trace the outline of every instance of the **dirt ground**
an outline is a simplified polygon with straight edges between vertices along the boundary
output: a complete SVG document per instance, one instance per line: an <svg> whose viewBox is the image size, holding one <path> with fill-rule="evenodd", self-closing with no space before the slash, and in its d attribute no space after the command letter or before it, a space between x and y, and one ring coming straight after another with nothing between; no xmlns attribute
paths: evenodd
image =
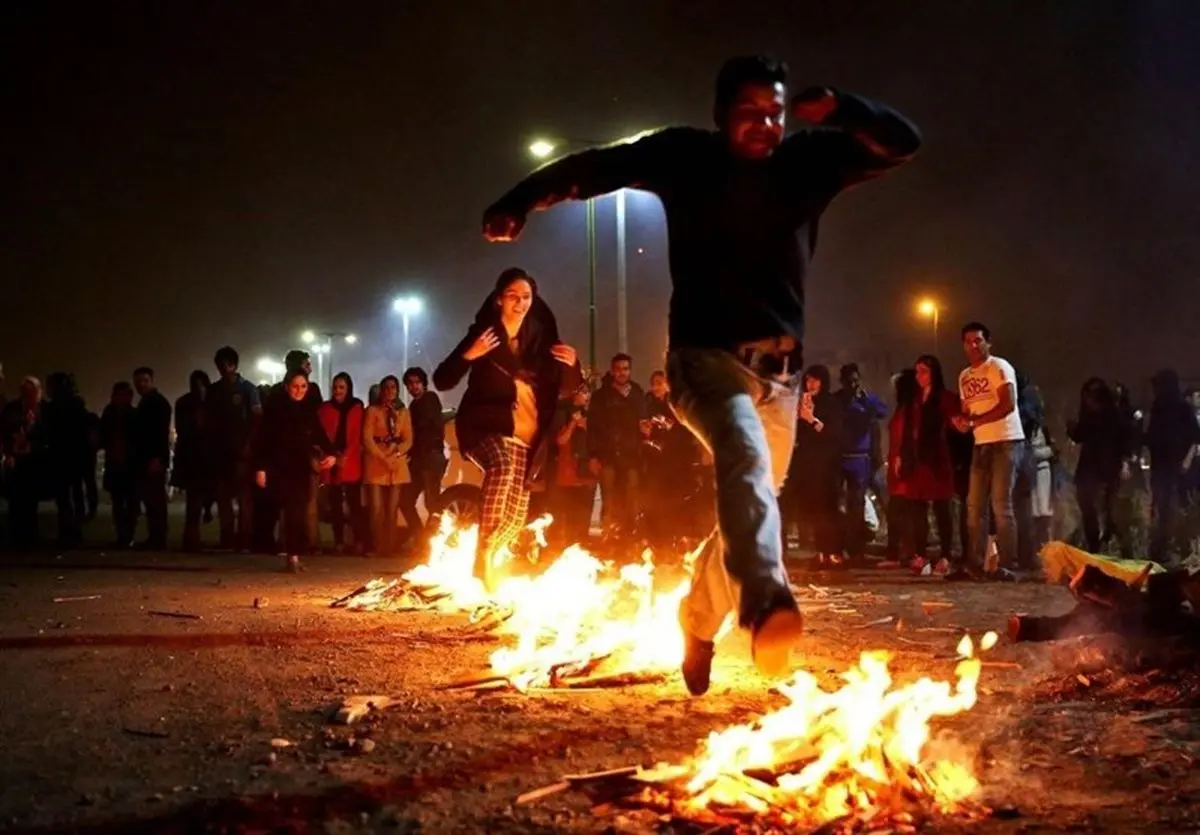
<svg viewBox="0 0 1200 835"><path fill-rule="evenodd" d="M4 558L0 564L1 711L5 756L0 759L0 830L16 832L622 832L648 829L644 819L593 816L583 796L566 792L529 805L513 805L517 796L568 774L687 757L709 731L750 719L782 701L749 667L746 638L735 633L720 648L713 690L705 698L689 699L679 680L598 693L479 694L439 691L437 685L482 671L494 642L441 642L465 623L462 617L431 614L357 613L330 609L328 603L370 577L395 575L400 565L354 558L313 558L299 576L279 573L277 560L259 557L87 553ZM943 739L972 751L988 804L1002 811L980 823L939 821L936 831L1194 831L1200 823L1200 730L1190 683L1093 671L1077 679L1071 647L1002 643L986 657L1021 665L984 669L980 703L971 713L938 726ZM797 583L847 586L876 596L853 604L854 613L811 612L804 666L831 679L867 648L891 648L898 678L951 673L957 636L947 628L1002 631L1009 611L1055 614L1071 606L1067 591L1036 585L958 585L872 570L853 576L796 576ZM329 707L352 694L387 694L400 702L367 725L332 726L327 719ZM931 599L955 604L927 617L919 604ZM351 735L375 743L369 753L349 744ZM199 619L167 617L153 612L197 614Z"/></svg>

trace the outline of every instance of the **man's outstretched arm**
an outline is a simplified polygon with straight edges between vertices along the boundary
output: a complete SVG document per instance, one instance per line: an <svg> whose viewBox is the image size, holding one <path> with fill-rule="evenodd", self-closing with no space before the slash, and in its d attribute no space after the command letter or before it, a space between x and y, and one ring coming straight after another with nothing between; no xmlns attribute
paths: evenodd
<svg viewBox="0 0 1200 835"><path fill-rule="evenodd" d="M796 142L803 143L804 152L797 155L797 162L819 165L838 174L838 187L843 188L879 175L912 159L920 148L922 139L918 128L900 113L882 104L844 91L820 87L807 89L792 101L792 116L821 128L795 137Z"/></svg>
<svg viewBox="0 0 1200 835"><path fill-rule="evenodd" d="M533 172L486 210L484 217L484 235L491 240L513 240L519 235L529 212L543 210L565 200L583 200L625 188L644 188L653 191L657 181L663 177L676 149L687 140L684 135L704 133L685 128L668 128L643 135L633 140L578 152L549 163Z"/></svg>

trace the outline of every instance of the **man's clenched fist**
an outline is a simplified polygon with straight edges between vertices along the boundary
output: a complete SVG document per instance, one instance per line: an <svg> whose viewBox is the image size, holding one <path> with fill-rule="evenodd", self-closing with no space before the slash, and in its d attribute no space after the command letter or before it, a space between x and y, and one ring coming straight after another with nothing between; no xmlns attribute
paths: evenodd
<svg viewBox="0 0 1200 835"><path fill-rule="evenodd" d="M822 124L834 111L837 107L837 97L834 91L826 87L810 87L792 99L790 111L793 117L807 123L817 125Z"/></svg>

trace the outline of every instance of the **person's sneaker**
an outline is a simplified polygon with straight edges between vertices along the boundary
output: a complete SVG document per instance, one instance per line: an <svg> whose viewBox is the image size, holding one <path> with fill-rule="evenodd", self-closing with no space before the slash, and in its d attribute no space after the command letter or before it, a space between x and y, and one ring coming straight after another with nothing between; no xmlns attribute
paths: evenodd
<svg viewBox="0 0 1200 835"><path fill-rule="evenodd" d="M285 570L291 573L296 573L300 571L300 559L298 555L291 555L286 557L285 566Z"/></svg>
<svg viewBox="0 0 1200 835"><path fill-rule="evenodd" d="M940 558L931 571L935 575L944 577L948 576L950 569L950 562L945 558Z"/></svg>
<svg viewBox="0 0 1200 835"><path fill-rule="evenodd" d="M779 677L788 672L791 651L800 641L803 631L803 617L798 609L787 607L776 609L768 614L753 630L751 647L753 659L758 670L764 675L770 677Z"/></svg>
<svg viewBox="0 0 1200 835"><path fill-rule="evenodd" d="M924 557L916 556L909 564L909 570L915 575L920 576L924 574L928 574L928 562Z"/></svg>
<svg viewBox="0 0 1200 835"><path fill-rule="evenodd" d="M681 600L678 611L678 620L684 639L684 656L681 666L682 675L688 690L694 696L704 695L708 690L710 685L711 669L715 646L714 642L701 640L693 635L687 627L684 615L686 600Z"/></svg>

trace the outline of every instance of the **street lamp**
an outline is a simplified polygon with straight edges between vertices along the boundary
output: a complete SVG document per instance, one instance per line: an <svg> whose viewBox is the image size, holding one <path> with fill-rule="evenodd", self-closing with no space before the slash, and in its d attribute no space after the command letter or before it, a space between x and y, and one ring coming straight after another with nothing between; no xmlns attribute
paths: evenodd
<svg viewBox="0 0 1200 835"><path fill-rule="evenodd" d="M321 332L315 332L311 330L305 330L301 335L302 341L310 347L311 353L317 357L317 380L327 383L327 393L331 393L332 387L332 378L334 374L333 345L337 340L341 340L348 345L357 345L358 337L352 333L327 331Z"/></svg>
<svg viewBox="0 0 1200 835"><path fill-rule="evenodd" d="M393 308L402 318L403 335L402 356L402 369L407 370L409 364L410 318L420 314L423 309L423 302L418 296L400 296L393 301Z"/></svg>
<svg viewBox="0 0 1200 835"><path fill-rule="evenodd" d="M262 374L266 375L269 382L273 384L281 380L286 370L285 364L269 357L261 357L256 364L256 369Z"/></svg>
<svg viewBox="0 0 1200 835"><path fill-rule="evenodd" d="M919 301L917 307L917 312L922 316L931 320L933 329L933 352L936 357L938 350L938 336L941 308L938 302L931 298L926 297Z"/></svg>
<svg viewBox="0 0 1200 835"><path fill-rule="evenodd" d="M628 353L626 230L626 191L623 187L614 193L616 220L617 252L617 311L618 351ZM596 368L596 219L594 198L589 198L585 201L588 256L589 290L589 366ZM559 145L544 138L533 141L528 148L530 154L537 159L547 159ZM610 144L591 140L564 140L564 145L587 148ZM618 141L632 141L638 137L628 137Z"/></svg>

